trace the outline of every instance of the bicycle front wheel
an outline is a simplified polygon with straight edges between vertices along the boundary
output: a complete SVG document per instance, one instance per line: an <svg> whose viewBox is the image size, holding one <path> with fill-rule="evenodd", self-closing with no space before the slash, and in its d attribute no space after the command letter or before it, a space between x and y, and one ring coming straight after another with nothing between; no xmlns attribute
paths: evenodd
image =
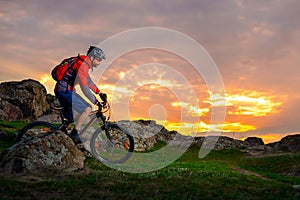
<svg viewBox="0 0 300 200"><path fill-rule="evenodd" d="M105 130L101 127L96 130L91 139L90 143L91 151L92 155L102 163L111 164L118 164L123 163L129 159L134 149L134 139L125 129L121 128L117 124L113 123L108 125L108 128Z"/></svg>
<svg viewBox="0 0 300 200"><path fill-rule="evenodd" d="M32 139L35 137L42 137L48 134L52 131L56 129L56 127L52 124L48 122L41 121L37 121L27 125L19 131L16 138L16 142L18 142L22 140Z"/></svg>

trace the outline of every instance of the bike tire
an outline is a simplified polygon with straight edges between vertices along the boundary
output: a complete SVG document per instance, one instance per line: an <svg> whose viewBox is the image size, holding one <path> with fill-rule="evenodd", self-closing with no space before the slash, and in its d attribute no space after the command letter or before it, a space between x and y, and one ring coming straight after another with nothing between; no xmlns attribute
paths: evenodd
<svg viewBox="0 0 300 200"><path fill-rule="evenodd" d="M119 127L116 123L112 123L108 125L106 130L100 127L96 130L91 138L90 145L92 155L98 160L103 163L108 164L119 164L123 163L129 159L134 149L134 140L132 136L128 132L126 129ZM107 136L107 132L111 137L111 142Z"/></svg>
<svg viewBox="0 0 300 200"><path fill-rule="evenodd" d="M56 127L52 124L48 122L42 121L37 121L32 123L31 123L22 128L17 134L16 138L16 142L18 142L22 140L22 138L28 139L32 139L35 137L40 137L44 135L45 135L51 131L56 130Z"/></svg>

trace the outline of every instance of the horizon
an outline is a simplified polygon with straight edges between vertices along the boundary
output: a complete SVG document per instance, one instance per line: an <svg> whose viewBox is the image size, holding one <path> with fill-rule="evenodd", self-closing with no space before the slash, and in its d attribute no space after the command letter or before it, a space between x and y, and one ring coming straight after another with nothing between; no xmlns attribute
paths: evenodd
<svg viewBox="0 0 300 200"><path fill-rule="evenodd" d="M224 94L210 91L204 75L198 73L194 66L183 57L160 49L138 49L116 57L110 46L104 49L107 59L96 69L90 73L95 82L103 92L107 93L113 105L114 119L152 119L172 130L181 130L182 134L197 132L219 131L223 134L234 133L235 138L243 138L253 136L262 138L264 142L277 141L287 135L299 134L300 108L300 62L299 58L300 36L299 12L300 2L295 0L264 2L256 1L231 0L224 2L214 2L207 0L185 2L181 0L169 2L138 1L134 0L128 2L87 0L83 11L80 1L63 1L30 0L29 2L9 1L0 1L0 13L1 41L0 58L2 62L0 82L17 81L28 79L39 80L46 88L48 93L53 94L54 82L51 77L50 71L65 58L85 53L89 45L104 44L111 37L129 30L145 27L159 27L174 30L186 35L202 46L215 63L224 83ZM212 123L211 119L213 106L226 108L224 123ZM179 41L162 41L154 36L152 41L173 46ZM189 50L191 46L182 46L183 49ZM127 45L131 45L136 41L128 41ZM113 48L120 48L117 43Z"/></svg>
<svg viewBox="0 0 300 200"><path fill-rule="evenodd" d="M149 120L153 121L158 124L163 126L169 131L176 131L180 134L184 136L191 136L196 138L199 137L222 136L231 138L236 140L245 141L245 139L249 138L250 137L256 137L262 139L265 145L272 143L278 142L283 138L290 135L299 135L300 133L296 132L295 133L279 134L264 134L262 135L258 134L254 134L247 132L216 132L218 133L212 132L186 132L182 133L177 130L173 129L168 129L171 127L165 126L165 122L161 121L156 121L155 119L147 118L134 118L136 119L131 119L132 121L139 120ZM33 78L27 78L29 79L17 80L6 81L0 82L0 83L11 82L20 82L26 80L30 80L37 81L45 87L46 91L47 91L46 87L44 84L37 80L31 79ZM48 93L48 91L47 94L52 94L50 95L56 96L52 93ZM122 120L126 120L128 119L124 119Z"/></svg>

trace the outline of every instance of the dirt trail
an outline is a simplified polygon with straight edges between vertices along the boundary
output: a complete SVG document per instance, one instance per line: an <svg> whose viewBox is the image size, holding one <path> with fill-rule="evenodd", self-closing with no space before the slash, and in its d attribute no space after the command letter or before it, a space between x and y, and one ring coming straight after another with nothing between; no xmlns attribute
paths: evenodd
<svg viewBox="0 0 300 200"><path fill-rule="evenodd" d="M260 178L266 180L273 180L271 179L270 179L254 172L249 171L236 166L232 166L232 170L233 169L237 171L242 174L248 175L252 175Z"/></svg>

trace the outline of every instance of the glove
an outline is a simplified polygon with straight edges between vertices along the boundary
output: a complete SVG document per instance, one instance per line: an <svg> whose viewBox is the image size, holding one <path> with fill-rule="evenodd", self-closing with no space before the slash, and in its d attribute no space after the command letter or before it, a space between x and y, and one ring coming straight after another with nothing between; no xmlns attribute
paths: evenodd
<svg viewBox="0 0 300 200"><path fill-rule="evenodd" d="M97 99L96 102L95 101L94 105L100 106L100 103Z"/></svg>
<svg viewBox="0 0 300 200"><path fill-rule="evenodd" d="M103 102L107 102L107 94L103 93L100 93L99 95L100 97Z"/></svg>

